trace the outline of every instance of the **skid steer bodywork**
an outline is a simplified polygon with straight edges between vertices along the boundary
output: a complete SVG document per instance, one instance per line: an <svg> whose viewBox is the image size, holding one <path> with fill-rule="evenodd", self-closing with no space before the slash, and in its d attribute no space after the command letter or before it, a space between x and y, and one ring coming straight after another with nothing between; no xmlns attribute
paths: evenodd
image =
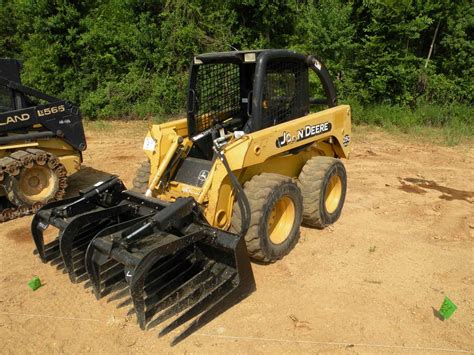
<svg viewBox="0 0 474 355"><path fill-rule="evenodd" d="M0 223L12 219L36 212L45 203L61 199L66 195L67 177L79 171L82 161L82 153L87 147L79 109L70 103L21 84L20 75L21 63L14 59L0 59ZM44 101L40 103L31 100Z"/></svg>
<svg viewBox="0 0 474 355"><path fill-rule="evenodd" d="M351 134L350 115L350 107L346 105L340 105L323 111L310 114L302 118L246 135L226 145L223 150L231 168L242 184L261 172L272 172L296 178L305 162L311 157L315 155L335 156L343 158L347 158L349 154L349 146L343 144ZM210 224L222 229L228 229L234 201L231 182L221 160L216 159L210 169L204 173L208 176L202 186L191 185L184 182L170 181L166 189L157 186L152 190L152 195L163 200L172 201L179 197L194 197L199 204L205 205L204 214ZM188 135L186 119L182 119L160 125L154 125L149 131L145 140L155 145L145 144L145 152L151 163L151 180L167 168L166 154L176 150L178 140L183 139L182 145L189 148L193 143ZM304 149L298 154L291 154L291 150Z"/></svg>
<svg viewBox="0 0 474 355"><path fill-rule="evenodd" d="M118 178L112 177L81 193L79 197L47 205L36 214L32 224L32 231L38 254L44 262L55 260L62 262L74 283L87 274L97 298L110 294L119 281L126 280L140 327L148 328L177 316L159 335L165 334L188 322L188 327L173 340L173 345L255 290L255 284L244 238L248 225L249 205L241 186L259 173L273 173L297 179L306 161L315 156L348 158L351 129L350 106L337 105L334 87L324 66L316 58L284 50L213 53L195 57L191 68L188 95L188 118L151 126L144 141L144 151L150 163L148 185L144 195L127 190ZM322 84L324 99L309 99L308 74L311 69L316 73ZM231 217L236 203L240 208L242 223L239 234L230 233ZM42 233L51 225L59 230L57 238L46 244ZM310 104L327 105L327 109L310 114Z"/></svg>

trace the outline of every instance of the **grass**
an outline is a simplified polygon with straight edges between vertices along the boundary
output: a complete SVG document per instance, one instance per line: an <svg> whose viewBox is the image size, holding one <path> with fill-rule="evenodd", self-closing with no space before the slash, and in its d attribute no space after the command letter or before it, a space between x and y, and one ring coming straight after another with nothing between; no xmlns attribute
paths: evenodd
<svg viewBox="0 0 474 355"><path fill-rule="evenodd" d="M146 134L148 127L148 121L144 120L128 120L128 121L116 119L111 119L90 120L86 119L84 122L84 128L86 133L91 132L97 133L101 136L106 136L108 137L117 135L117 130L123 131L127 131L127 136L132 137L140 137L144 138Z"/></svg>
<svg viewBox="0 0 474 355"><path fill-rule="evenodd" d="M90 125L93 130L102 131L107 131L111 130L112 127L112 123L109 121L104 120L100 119L101 120L97 120L90 123Z"/></svg>
<svg viewBox="0 0 474 355"><path fill-rule="evenodd" d="M424 141L429 141L433 143L453 146L462 143L472 143L474 136L474 108L468 105L454 104L444 106L436 105L423 104L412 110L408 107L383 105L363 106L356 104L351 104L353 112L353 125L366 125L380 127L391 133L401 133L408 134Z"/></svg>

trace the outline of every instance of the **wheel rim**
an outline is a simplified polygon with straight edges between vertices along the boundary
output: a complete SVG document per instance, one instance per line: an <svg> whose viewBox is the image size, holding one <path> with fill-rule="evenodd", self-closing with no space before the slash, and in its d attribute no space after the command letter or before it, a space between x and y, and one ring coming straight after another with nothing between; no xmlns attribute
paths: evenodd
<svg viewBox="0 0 474 355"><path fill-rule="evenodd" d="M340 202L341 197L342 193L342 182L341 178L337 175L333 175L330 179L327 185L325 195L325 205L327 213L333 213L337 208Z"/></svg>
<svg viewBox="0 0 474 355"><path fill-rule="evenodd" d="M270 214L268 222L268 234L270 239L273 244L280 244L284 242L288 237L293 227L294 222L295 218L295 206L293 200L287 196L283 196L275 203Z"/></svg>
<svg viewBox="0 0 474 355"><path fill-rule="evenodd" d="M48 198L55 193L55 183L54 185L55 176L51 169L47 167L43 166L35 166L29 169L25 169L20 175L19 180L19 185L21 193L30 201L42 201Z"/></svg>

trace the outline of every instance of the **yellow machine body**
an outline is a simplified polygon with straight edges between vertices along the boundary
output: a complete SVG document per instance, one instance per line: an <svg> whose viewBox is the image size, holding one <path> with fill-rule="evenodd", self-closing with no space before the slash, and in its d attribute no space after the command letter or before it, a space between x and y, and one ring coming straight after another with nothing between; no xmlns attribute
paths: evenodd
<svg viewBox="0 0 474 355"><path fill-rule="evenodd" d="M348 158L350 153L349 143L351 135L351 111L349 105L341 105L314 113L255 132L230 141L223 149L232 171L242 185L254 176L263 172L280 174L296 179L305 163L314 156L325 156L343 158ZM231 183L225 168L219 159L215 159L206 181L202 187L198 187L171 180L166 186L158 184L151 191L152 196L168 201L173 201L179 197L193 197L204 209L204 214L209 224L222 229L229 229L234 201ZM182 138L182 145L188 149L193 145L188 136L187 119L181 119L150 127L145 140L144 151L150 161L150 183L159 181L164 170L168 164Z"/></svg>

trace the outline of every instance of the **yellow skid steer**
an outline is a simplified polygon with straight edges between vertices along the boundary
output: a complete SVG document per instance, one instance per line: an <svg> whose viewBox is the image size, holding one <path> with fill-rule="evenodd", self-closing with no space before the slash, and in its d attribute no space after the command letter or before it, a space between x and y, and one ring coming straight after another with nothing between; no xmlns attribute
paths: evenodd
<svg viewBox="0 0 474 355"><path fill-rule="evenodd" d="M150 127L143 148L147 159L138 170L133 189L128 191L118 177L112 177L82 192L79 197L46 205L33 217L32 232L39 256L44 262L61 259L73 282L88 277L98 298L115 291L119 284L128 289L139 324L144 329L167 321L160 336L187 324L173 340L175 344L256 289L249 259L265 263L273 262L287 255L298 241L301 222L319 229L333 223L340 217L346 193L346 172L341 160L349 155L351 131L351 114L349 105L337 105L335 89L327 70L319 59L286 50L259 50L201 54L194 57L190 71L186 118ZM310 98L310 72L319 80L323 98ZM46 245L42 234L49 225L59 229L58 238Z"/></svg>

